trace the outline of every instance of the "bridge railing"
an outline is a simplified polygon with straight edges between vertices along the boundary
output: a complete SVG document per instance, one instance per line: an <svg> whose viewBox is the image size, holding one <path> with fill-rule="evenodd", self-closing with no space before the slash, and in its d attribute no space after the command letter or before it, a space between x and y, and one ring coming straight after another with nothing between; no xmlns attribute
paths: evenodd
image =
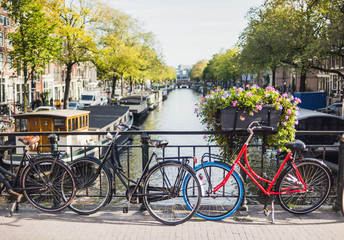
<svg viewBox="0 0 344 240"><path fill-rule="evenodd" d="M118 145L121 149L120 156L122 164L130 178L135 179L140 176L142 170L150 155L151 148L146 140L149 138L153 139L155 138L160 139L167 138L174 135L181 135L185 136L198 135L201 137L213 134L225 134L222 132L196 131L129 131L121 133L124 136L132 136L134 141L127 145ZM307 152L303 153L306 157L315 157L323 160L330 159L337 158L337 163L327 161L327 163L333 171L334 179L334 185L329 198L331 203L336 205L340 196L337 192L343 187L344 177L344 132L338 131L298 131L296 136L329 135L337 135L339 140L337 145L307 145ZM251 160L253 170L261 174L271 171L274 173L283 159L278 156L278 152L272 148L272 150L267 150L268 145L264 143L253 143L249 145ZM194 162L190 163L193 167L200 163L201 158L204 153L215 154L219 154L224 146L209 144L195 144L191 143L178 146L178 142L170 142L166 149L158 153L162 156L170 157L181 156L196 156L198 163ZM59 144L56 148L61 149L69 148L70 152L74 152L79 151L79 156L87 156L90 149L94 149L93 155L100 159L108 146L106 145L63 145ZM24 148L13 145L0 145L0 163L13 171L16 167L15 156L15 149ZM52 133L33 132L27 133L22 132L20 133L0 133L0 137L5 136L11 139L17 136L36 135L48 135ZM55 135L106 135L108 132L56 132ZM255 186L251 188L248 180L247 195L247 199L253 199L258 197ZM121 199L125 198L125 194L120 187L114 197ZM76 157L72 155L68 159L68 161L75 161ZM5 152L1 150L12 146L12 149ZM6 160L7 164L2 163ZM35 154L41 154L40 151ZM55 147L49 145L48 147Z"/></svg>

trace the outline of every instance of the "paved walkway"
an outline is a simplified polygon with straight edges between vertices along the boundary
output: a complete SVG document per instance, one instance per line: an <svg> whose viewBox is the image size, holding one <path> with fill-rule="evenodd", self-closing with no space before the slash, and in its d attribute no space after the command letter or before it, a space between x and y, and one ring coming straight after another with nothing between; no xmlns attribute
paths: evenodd
<svg viewBox="0 0 344 240"><path fill-rule="evenodd" d="M132 208L128 214L123 214L120 208L109 206L94 215L86 216L80 216L69 210L56 214L47 214L34 209L28 205L22 204L20 210L11 217L6 217L9 209L0 208L0 240L7 240L82 240L91 240L142 239L152 240L183 239L195 239L199 240L208 239L214 240L227 239L260 239L264 240L289 239L313 240L344 239L344 217L340 214L332 211L331 207L326 206L309 214L298 216L287 213L277 206L275 217L275 224L270 223L272 218L263 216L262 206L249 206L248 212L239 212L234 216L221 221L208 221L196 218L177 226L166 226L152 219L147 212L141 212Z"/></svg>

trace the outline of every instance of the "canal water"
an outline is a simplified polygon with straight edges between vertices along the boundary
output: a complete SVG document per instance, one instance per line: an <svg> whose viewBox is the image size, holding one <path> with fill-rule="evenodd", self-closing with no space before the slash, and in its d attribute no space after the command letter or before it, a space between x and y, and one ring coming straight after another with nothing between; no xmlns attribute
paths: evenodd
<svg viewBox="0 0 344 240"><path fill-rule="evenodd" d="M167 100L160 103L156 109L150 112L146 120L139 126L141 130L148 131L204 131L205 127L201 123L195 112L196 104L203 96L191 89L175 89L168 94ZM209 144L204 138L203 134L199 135L189 134L190 135L172 134L153 134L149 138L160 140L168 140L169 144L164 153L160 148L157 152L159 156L173 157L178 156L196 156L199 164L202 156L205 152L209 152ZM129 152L122 152L121 159L123 166L126 166L129 157L129 161L130 177L134 179L140 178L142 171L142 151L141 147L140 136L135 136L132 145L137 146L136 148L130 148ZM249 149L249 158L256 159L255 161L250 161L251 167L257 169L257 173L260 174L261 164L261 148L253 150ZM271 157L271 150L264 157L265 168L271 168L275 170L276 164ZM247 194L257 194L256 190L256 186L252 184L248 184L247 189ZM125 190L118 181L117 188L117 195L124 194ZM219 154L219 149L214 147L210 151L215 154ZM120 201L124 203L126 199L115 199ZM195 144L199 147L194 148ZM150 154L152 149L151 147Z"/></svg>

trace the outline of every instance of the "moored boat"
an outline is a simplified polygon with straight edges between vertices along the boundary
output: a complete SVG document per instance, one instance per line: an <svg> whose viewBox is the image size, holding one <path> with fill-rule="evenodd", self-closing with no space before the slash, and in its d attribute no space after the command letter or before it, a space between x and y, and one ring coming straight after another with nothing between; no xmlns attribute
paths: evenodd
<svg viewBox="0 0 344 240"><path fill-rule="evenodd" d="M129 107L129 110L133 113L134 119L134 123L137 124L141 122L147 117L149 108L148 105L147 97L134 95L135 96L130 96L123 98L119 101L121 106L125 106Z"/></svg>
<svg viewBox="0 0 344 240"><path fill-rule="evenodd" d="M96 106L81 110L58 110L34 112L14 116L15 118L15 132L48 132L52 133L65 132L91 132L114 131L114 126L118 121L122 121L131 124L133 120L128 107L116 106ZM93 156L99 152L101 148L93 145L106 144L105 136L101 135L59 135L58 150L64 152L61 156L65 161L75 160L83 156L88 155ZM4 156L2 160L4 164L15 164L19 161L22 154L24 145L16 137L15 144L17 147L15 152L11 157L7 154L3 154ZM51 151L50 143L47 135L41 135L38 149L39 153ZM124 144L129 137L127 136L124 138L119 138L118 144ZM36 155L38 150L30 148L30 154Z"/></svg>

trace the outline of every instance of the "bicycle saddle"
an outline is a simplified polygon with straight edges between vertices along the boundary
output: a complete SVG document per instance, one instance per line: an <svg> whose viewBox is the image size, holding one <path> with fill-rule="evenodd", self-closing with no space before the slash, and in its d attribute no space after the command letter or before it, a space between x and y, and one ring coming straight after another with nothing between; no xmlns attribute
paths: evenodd
<svg viewBox="0 0 344 240"><path fill-rule="evenodd" d="M160 148L164 148L168 145L168 141L166 140L150 140L150 144L155 147Z"/></svg>
<svg viewBox="0 0 344 240"><path fill-rule="evenodd" d="M296 140L296 141L284 144L285 147L293 151L304 151L306 147L305 143L300 140Z"/></svg>
<svg viewBox="0 0 344 240"><path fill-rule="evenodd" d="M25 137L19 137L18 140L22 142L25 145L32 145L36 143L40 140L40 137L38 136L29 136Z"/></svg>

